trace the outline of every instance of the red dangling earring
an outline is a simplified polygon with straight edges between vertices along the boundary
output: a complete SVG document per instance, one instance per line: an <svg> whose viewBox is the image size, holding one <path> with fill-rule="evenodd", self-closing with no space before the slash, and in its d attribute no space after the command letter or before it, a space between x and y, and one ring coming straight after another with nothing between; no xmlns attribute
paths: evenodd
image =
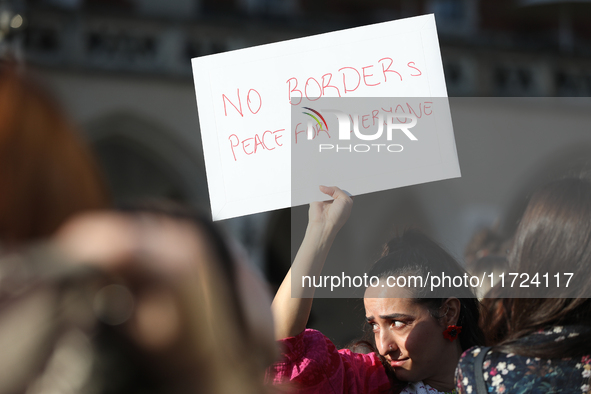
<svg viewBox="0 0 591 394"><path fill-rule="evenodd" d="M451 342L453 342L458 336L461 332L463 326L449 325L446 330L443 331L443 336Z"/></svg>

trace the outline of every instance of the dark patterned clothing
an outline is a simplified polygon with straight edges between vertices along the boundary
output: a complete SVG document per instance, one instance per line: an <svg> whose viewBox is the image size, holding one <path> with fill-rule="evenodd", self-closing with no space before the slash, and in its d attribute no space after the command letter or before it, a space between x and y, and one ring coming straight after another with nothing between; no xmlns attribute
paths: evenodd
<svg viewBox="0 0 591 394"><path fill-rule="evenodd" d="M587 355L582 357L557 359L543 359L489 351L483 361L483 376L489 393L591 393L590 381L591 375L591 357ZM458 394L476 394L476 388L474 370L474 359L481 352L481 347L474 347L463 353L456 371L456 381ZM542 342L559 342L582 334L589 335L588 329L574 326L557 326L546 330L542 330L521 339L524 343L538 344Z"/></svg>

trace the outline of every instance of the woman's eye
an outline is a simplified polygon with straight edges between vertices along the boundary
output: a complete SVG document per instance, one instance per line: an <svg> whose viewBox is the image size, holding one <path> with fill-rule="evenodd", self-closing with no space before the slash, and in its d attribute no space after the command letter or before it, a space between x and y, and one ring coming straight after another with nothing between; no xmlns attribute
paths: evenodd
<svg viewBox="0 0 591 394"><path fill-rule="evenodd" d="M405 324L404 322L400 321L394 321L393 324L394 327L399 328L403 327Z"/></svg>
<svg viewBox="0 0 591 394"><path fill-rule="evenodd" d="M372 329L374 332L378 331L379 327L377 323L370 323L370 325Z"/></svg>

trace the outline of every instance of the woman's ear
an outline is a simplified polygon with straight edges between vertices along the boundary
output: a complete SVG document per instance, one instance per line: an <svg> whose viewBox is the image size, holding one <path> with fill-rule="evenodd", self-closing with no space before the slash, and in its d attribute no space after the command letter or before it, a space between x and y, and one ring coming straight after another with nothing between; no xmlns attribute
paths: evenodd
<svg viewBox="0 0 591 394"><path fill-rule="evenodd" d="M450 325L457 325L459 318L461 307L461 303L458 298L452 297L444 301L442 305L442 310L447 311L442 317L442 322L446 327Z"/></svg>

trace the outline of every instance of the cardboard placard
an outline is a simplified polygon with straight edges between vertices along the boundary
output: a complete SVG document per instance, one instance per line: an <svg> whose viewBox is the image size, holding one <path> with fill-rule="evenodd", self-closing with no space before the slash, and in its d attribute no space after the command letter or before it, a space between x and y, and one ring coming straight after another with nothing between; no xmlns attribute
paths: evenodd
<svg viewBox="0 0 591 394"><path fill-rule="evenodd" d="M293 133L290 118L292 107L312 105L321 97L447 97L434 15L420 16L229 52L192 59L193 70L213 220L218 220L292 206L291 183L292 169L291 161ZM436 180L459 176L453 133L447 134L445 148L453 157L448 171L436 174ZM383 186L372 184L369 191L361 185L339 185L346 189L355 189L362 193L393 187L391 181ZM413 183L426 182L422 177ZM318 185L309 185L315 192Z"/></svg>

